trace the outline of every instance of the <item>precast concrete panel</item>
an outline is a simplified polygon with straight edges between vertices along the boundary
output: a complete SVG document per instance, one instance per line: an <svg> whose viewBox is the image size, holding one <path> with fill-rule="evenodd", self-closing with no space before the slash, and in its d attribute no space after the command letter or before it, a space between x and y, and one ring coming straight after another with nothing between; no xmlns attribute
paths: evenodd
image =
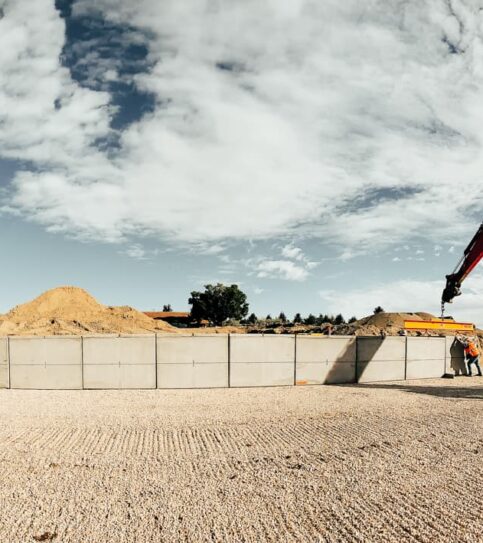
<svg viewBox="0 0 483 543"><path fill-rule="evenodd" d="M157 335L157 358L158 364L194 364L213 363L228 364L228 335L207 335L189 336L169 336Z"/></svg>
<svg viewBox="0 0 483 543"><path fill-rule="evenodd" d="M406 342L406 337L388 337L384 338L376 337L357 337L357 366L358 382L364 383L371 382L401 380L405 380Z"/></svg>
<svg viewBox="0 0 483 543"><path fill-rule="evenodd" d="M186 364L159 364L157 368L158 376L158 388L169 389L224 388L228 388L228 363L208 363Z"/></svg>
<svg viewBox="0 0 483 543"><path fill-rule="evenodd" d="M294 384L295 350L295 337L287 335L273 336L234 335L230 337L230 387L278 386Z"/></svg>
<svg viewBox="0 0 483 543"><path fill-rule="evenodd" d="M230 335L230 360L232 364L241 363L294 363L295 349L295 337L290 335L240 335Z"/></svg>
<svg viewBox="0 0 483 543"><path fill-rule="evenodd" d="M445 372L450 373L454 373L456 376L461 375L467 375L467 370L465 362L463 346L461 344L454 336L446 336L446 361Z"/></svg>
<svg viewBox="0 0 483 543"><path fill-rule="evenodd" d="M9 388L9 378L8 355L8 338L0 338L0 388Z"/></svg>
<svg viewBox="0 0 483 543"><path fill-rule="evenodd" d="M237 362L230 365L230 387L246 387L285 386L294 384L294 364L289 362L283 362L279 363L275 362L250 362L246 363L242 362Z"/></svg>
<svg viewBox="0 0 483 543"><path fill-rule="evenodd" d="M407 347L406 378L411 379L434 378L441 377L445 371L446 338L442 337L407 337Z"/></svg>
<svg viewBox="0 0 483 543"><path fill-rule="evenodd" d="M10 373L10 388L31 389L82 389L82 347L81 338L75 337L49 337L45 338L9 338Z"/></svg>
<svg viewBox="0 0 483 543"><path fill-rule="evenodd" d="M163 389L200 388L220 388L229 386L228 379L228 335L171 336L157 335L157 387Z"/></svg>
<svg viewBox="0 0 483 543"><path fill-rule="evenodd" d="M356 351L356 337L332 337L302 336L298 335L296 341L296 384L300 385L313 384L325 384L350 383L355 381Z"/></svg>
<svg viewBox="0 0 483 543"><path fill-rule="evenodd" d="M83 372L84 388L89 389L151 389L156 388L156 339L154 335L148 336L94 337L83 337Z"/></svg>

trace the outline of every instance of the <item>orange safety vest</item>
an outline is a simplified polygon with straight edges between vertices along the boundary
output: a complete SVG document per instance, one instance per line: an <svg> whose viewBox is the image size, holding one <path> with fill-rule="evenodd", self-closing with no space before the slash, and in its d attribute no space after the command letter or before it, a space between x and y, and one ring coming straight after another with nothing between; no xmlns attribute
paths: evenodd
<svg viewBox="0 0 483 543"><path fill-rule="evenodd" d="M479 356L479 352L477 347L476 347L475 343L471 342L470 342L466 348L464 349L465 353L473 357L478 356Z"/></svg>

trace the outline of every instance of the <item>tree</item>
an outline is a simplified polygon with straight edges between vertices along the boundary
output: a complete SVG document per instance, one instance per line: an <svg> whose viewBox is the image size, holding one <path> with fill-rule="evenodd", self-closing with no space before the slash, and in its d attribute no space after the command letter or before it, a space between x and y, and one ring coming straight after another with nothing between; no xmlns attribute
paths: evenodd
<svg viewBox="0 0 483 543"><path fill-rule="evenodd" d="M219 283L215 285L205 285L205 292L192 291L188 301L191 306L191 317L198 321L205 319L216 325L221 325L228 319L240 320L247 315L249 307L247 300L246 294L239 289L238 285L234 284L229 286Z"/></svg>
<svg viewBox="0 0 483 543"><path fill-rule="evenodd" d="M172 308L170 304L166 304L168 305L163 305L163 312L172 312Z"/></svg>
<svg viewBox="0 0 483 543"><path fill-rule="evenodd" d="M357 321L357 318L354 316L352 316L348 321L349 324L351 324Z"/></svg>
<svg viewBox="0 0 483 543"><path fill-rule="evenodd" d="M374 314L383 313L384 311L384 310L381 306L377 306L374 310Z"/></svg>
<svg viewBox="0 0 483 543"><path fill-rule="evenodd" d="M255 324L258 320L255 314L253 313L251 313L247 320L248 323L251 324Z"/></svg>
<svg viewBox="0 0 483 543"><path fill-rule="evenodd" d="M302 323L302 318L300 313L296 313L293 320L294 324L297 324Z"/></svg>
<svg viewBox="0 0 483 543"><path fill-rule="evenodd" d="M286 323L287 321L287 320L286 316L284 312L281 312L279 315L278 319L283 323Z"/></svg>
<svg viewBox="0 0 483 543"><path fill-rule="evenodd" d="M338 314L335 318L333 322L333 324L337 325L344 324L345 322L345 320L342 314Z"/></svg>
<svg viewBox="0 0 483 543"><path fill-rule="evenodd" d="M313 314L309 314L309 315L304 321L305 324L308 325L315 325L316 321L316 319L314 315Z"/></svg>
<svg viewBox="0 0 483 543"><path fill-rule="evenodd" d="M271 321L272 319L271 315L269 314L267 315L265 320L267 321Z"/></svg>

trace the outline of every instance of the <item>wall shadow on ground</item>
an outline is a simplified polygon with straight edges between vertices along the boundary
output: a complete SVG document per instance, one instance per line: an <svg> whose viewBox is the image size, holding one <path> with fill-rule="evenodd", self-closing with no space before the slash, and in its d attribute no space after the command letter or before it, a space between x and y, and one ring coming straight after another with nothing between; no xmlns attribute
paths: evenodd
<svg viewBox="0 0 483 543"><path fill-rule="evenodd" d="M334 385L339 387L350 386L359 389L363 388L375 390L379 389L401 391L416 394L420 394L443 398L483 400L483 378L463 376L459 378L462 382L462 386L429 386L412 384L369 383L353 385L342 384ZM475 387L468 387L463 385L466 380L470 380L474 379L481 386Z"/></svg>

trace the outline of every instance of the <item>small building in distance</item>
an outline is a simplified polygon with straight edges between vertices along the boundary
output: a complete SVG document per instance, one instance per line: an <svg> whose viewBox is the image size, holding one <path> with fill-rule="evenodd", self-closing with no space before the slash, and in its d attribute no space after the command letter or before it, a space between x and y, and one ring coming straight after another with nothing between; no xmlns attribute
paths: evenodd
<svg viewBox="0 0 483 543"><path fill-rule="evenodd" d="M145 315L155 320L162 320L168 323L173 326L181 328L204 326L208 326L209 322L207 320L203 320L199 323L193 320L189 312L161 311L156 312L144 312Z"/></svg>

